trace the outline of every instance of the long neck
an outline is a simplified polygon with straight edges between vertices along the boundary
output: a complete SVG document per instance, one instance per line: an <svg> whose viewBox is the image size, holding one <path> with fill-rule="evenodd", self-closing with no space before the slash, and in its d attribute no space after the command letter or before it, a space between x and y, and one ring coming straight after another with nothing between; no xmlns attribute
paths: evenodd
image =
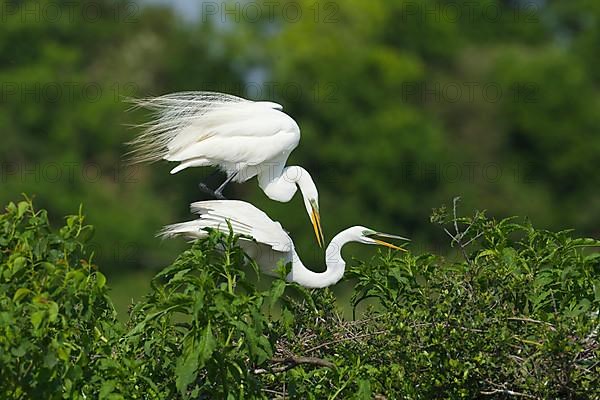
<svg viewBox="0 0 600 400"><path fill-rule="evenodd" d="M294 166L283 168L282 165L271 168L268 168L260 172L258 176L259 185L268 197L276 201L283 202L289 202L297 190L297 184L303 179L310 178L307 173L302 167Z"/></svg>
<svg viewBox="0 0 600 400"><path fill-rule="evenodd" d="M345 270L345 262L341 255L341 250L343 246L351 240L347 236L347 231L342 231L333 238L326 250L326 263L327 269L323 272L314 272L304 266L298 255L294 252L292 263L292 271L288 276L288 280L296 282L303 286L311 288L323 288L335 284L343 277Z"/></svg>
<svg viewBox="0 0 600 400"><path fill-rule="evenodd" d="M314 184L312 178L308 172L303 167L297 166L291 166L284 168L282 175L285 179L293 183L298 185L301 189L310 185L310 184Z"/></svg>

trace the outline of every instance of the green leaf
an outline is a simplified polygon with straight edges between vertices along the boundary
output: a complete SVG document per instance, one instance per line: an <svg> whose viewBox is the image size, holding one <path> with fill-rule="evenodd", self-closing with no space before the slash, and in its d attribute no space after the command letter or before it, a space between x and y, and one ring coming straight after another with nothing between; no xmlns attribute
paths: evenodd
<svg viewBox="0 0 600 400"><path fill-rule="evenodd" d="M14 274L24 267L27 263L27 259L25 257L21 256L14 258L12 265L12 273Z"/></svg>
<svg viewBox="0 0 600 400"><path fill-rule="evenodd" d="M111 380L110 380L103 382L103 383L100 389L99 395L99 399L102 400L107 398L113 391L116 386L116 385L115 381Z"/></svg>
<svg viewBox="0 0 600 400"><path fill-rule="evenodd" d="M600 280L594 280L593 282L594 300L596 302L600 303Z"/></svg>
<svg viewBox="0 0 600 400"><path fill-rule="evenodd" d="M44 366L48 368L55 368L53 367L57 364L58 360L54 352L53 351L49 351L44 357Z"/></svg>
<svg viewBox="0 0 600 400"><path fill-rule="evenodd" d="M11 350L11 354L12 354L16 357L23 357L27 352L26 346L23 342L19 347L14 348Z"/></svg>
<svg viewBox="0 0 600 400"><path fill-rule="evenodd" d="M49 303L48 308L48 322L52 322L56 321L58 314L59 308L57 303L53 301Z"/></svg>
<svg viewBox="0 0 600 400"><path fill-rule="evenodd" d="M552 283L554 283L555 279L551 274L552 273L541 273L535 278L534 282L534 286L538 288L540 288L548 285Z"/></svg>
<svg viewBox="0 0 600 400"><path fill-rule="evenodd" d="M286 286L286 282L283 280L275 280L269 292L269 305L272 307L283 294L285 290Z"/></svg>
<svg viewBox="0 0 600 400"><path fill-rule="evenodd" d="M28 209L30 204L25 201L22 201L18 203L17 210L17 217L19 218L23 216Z"/></svg>
<svg viewBox="0 0 600 400"><path fill-rule="evenodd" d="M496 257L498 253L497 252L496 250L488 249L487 250L481 251L476 257L474 261L475 261L475 263L479 262L480 258L487 257L487 256L492 257Z"/></svg>
<svg viewBox="0 0 600 400"><path fill-rule="evenodd" d="M40 266L44 268L46 271L46 272L50 274L53 273L56 268L55 265L49 262L42 262Z"/></svg>
<svg viewBox="0 0 600 400"><path fill-rule="evenodd" d="M211 356L215 349L217 344L214 337L212 333L211 326L209 321L201 336L199 346L199 363L200 367L204 366Z"/></svg>
<svg viewBox="0 0 600 400"><path fill-rule="evenodd" d="M425 277L421 274L420 273L416 273L414 279L415 277L415 282L421 287L426 287L427 285L427 281Z"/></svg>
<svg viewBox="0 0 600 400"><path fill-rule="evenodd" d="M192 383L196 377L199 365L198 364L198 357L196 352L185 348L183 356L178 359L177 364L175 369L176 381L176 387L178 391L183 395L187 389L188 385Z"/></svg>
<svg viewBox="0 0 600 400"><path fill-rule="evenodd" d="M581 247L600 247L600 240L595 239L591 238L577 238L579 239L574 239L570 241L570 244L574 246Z"/></svg>
<svg viewBox="0 0 600 400"><path fill-rule="evenodd" d="M358 383L358 389L354 397L354 399L359 400L367 400L372 398L372 393L371 386L369 380L364 379L360 379Z"/></svg>
<svg viewBox="0 0 600 400"><path fill-rule="evenodd" d="M572 317L576 317L580 315L589 311L591 304L589 300L584 298L578 303L565 312L565 315Z"/></svg>
<svg viewBox="0 0 600 400"><path fill-rule="evenodd" d="M209 322L196 342L191 335L188 340L184 341L184 347L182 356L178 359L175 371L176 379L176 388L183 395L187 389L188 385L192 383L196 378L199 369L202 368L209 359L216 347L216 342L212 334L211 326Z"/></svg>
<svg viewBox="0 0 600 400"><path fill-rule="evenodd" d="M66 280L71 280L73 284L77 284L86 279L86 274L79 270L74 270L76 271L71 271L67 273L66 278Z"/></svg>
<svg viewBox="0 0 600 400"><path fill-rule="evenodd" d="M9 202L9 203L6 208L7 212L11 214L14 214L17 210L17 208L14 202Z"/></svg>
<svg viewBox="0 0 600 400"><path fill-rule="evenodd" d="M16 302L18 302L30 293L31 293L31 290L27 288L18 288L13 297L13 301Z"/></svg>
<svg viewBox="0 0 600 400"><path fill-rule="evenodd" d="M87 226L83 226L79 232L79 234L77 237L78 240L84 243L88 242L93 236L94 234L94 227L90 225L85 225Z"/></svg>
<svg viewBox="0 0 600 400"><path fill-rule="evenodd" d="M38 330L43 320L45 315L45 311L37 311L33 313L32 312L30 319L34 329L36 331Z"/></svg>
<svg viewBox="0 0 600 400"><path fill-rule="evenodd" d="M266 336L260 335L257 340L253 350L255 354L257 364L261 364L272 357L272 351L271 346Z"/></svg>
<svg viewBox="0 0 600 400"><path fill-rule="evenodd" d="M96 272L95 274L96 280L96 284L98 288L102 288L104 287L106 283L106 279L105 275L99 272Z"/></svg>
<svg viewBox="0 0 600 400"><path fill-rule="evenodd" d="M67 221L67 225L69 228L73 228L78 220L79 220L79 216L75 215L69 215L71 216L67 216L66 221Z"/></svg>
<svg viewBox="0 0 600 400"><path fill-rule="evenodd" d="M69 352L63 346L59 346L58 348L57 346L57 352L58 358L62 360L63 361L68 361L69 359Z"/></svg>
<svg viewBox="0 0 600 400"><path fill-rule="evenodd" d="M169 284L171 284L176 283L176 282L185 280L186 276L191 269L192 268L186 268L182 270L181 270L174 274L172 278L170 279L169 280Z"/></svg>
<svg viewBox="0 0 600 400"><path fill-rule="evenodd" d="M515 261L517 257L517 253L514 248L509 247L502 249L502 258L504 263L509 266L514 266Z"/></svg>

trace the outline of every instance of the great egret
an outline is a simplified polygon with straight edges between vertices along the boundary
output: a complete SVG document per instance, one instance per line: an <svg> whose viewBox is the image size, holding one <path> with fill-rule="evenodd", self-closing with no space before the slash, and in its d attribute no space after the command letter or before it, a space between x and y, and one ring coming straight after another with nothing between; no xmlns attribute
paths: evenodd
<svg viewBox="0 0 600 400"><path fill-rule="evenodd" d="M300 166L285 167L289 154L299 145L300 130L296 122L282 111L283 107L277 103L262 101L252 101L226 94L211 92L184 92L170 94L154 98L133 100L137 105L155 111L156 118L143 126L144 132L131 142L134 147L131 155L134 162L151 162L163 159L180 163L170 171L174 174L189 167L215 166L224 171L228 177L214 192L201 183L200 188L223 200L222 191L229 182L244 182L257 175L260 187L269 198L281 202L289 202L299 187L318 242L321 247L324 240L320 221L318 191L309 173Z"/></svg>
<svg viewBox="0 0 600 400"><path fill-rule="evenodd" d="M158 235L163 237L184 236L192 239L204 237L208 235L207 229L210 228L229 233L229 223L234 233L247 236L252 238L240 237L239 243L249 256L254 259L264 272L273 274L280 259L285 263L292 262L292 269L286 279L310 288L323 288L337 283L343 276L345 269L345 262L341 255L341 249L348 242L358 242L366 244L377 244L404 251L404 249L384 241L379 238L389 238L403 240L410 240L402 237L383 233L361 226L354 226L344 230L336 235L327 246L326 253L326 261L327 269L323 272L314 272L304 266L296 252L291 238L278 222L272 220L262 211L247 202L235 200L198 201L191 205L192 212L199 214L200 218L195 220L166 226Z"/></svg>

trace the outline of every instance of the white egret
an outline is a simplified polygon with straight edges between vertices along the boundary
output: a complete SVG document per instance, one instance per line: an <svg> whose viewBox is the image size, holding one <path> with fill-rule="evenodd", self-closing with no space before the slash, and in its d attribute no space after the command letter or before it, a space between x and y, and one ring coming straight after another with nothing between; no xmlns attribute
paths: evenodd
<svg viewBox="0 0 600 400"><path fill-rule="evenodd" d="M227 174L226 180L214 191L201 184L201 189L223 200L222 191L229 182L244 182L256 176L260 187L269 198L281 202L289 202L299 187L318 242L321 247L324 240L320 221L318 191L309 173L300 166L284 167L290 154L297 146L300 139L300 129L295 120L283 112L280 104L264 101L252 101L226 94L211 92L184 92L170 94L154 98L133 100L138 106L147 108L155 112L155 119L142 126L145 131L130 143L134 148L130 154L134 162L152 162L162 159L180 163L170 171L174 174L189 167L216 166Z"/></svg>
<svg viewBox="0 0 600 400"><path fill-rule="evenodd" d="M343 277L345 269L345 262L341 255L342 246L350 242L358 242L366 244L377 244L404 251L404 249L384 241L380 238L389 238L403 240L410 240L402 237L383 233L361 226L354 226L344 230L336 235L327 246L326 253L326 270L322 272L314 272L304 266L296 252L291 238L278 222L272 220L262 211L247 202L235 200L198 201L191 205L192 212L199 214L200 218L190 221L166 226L158 235L164 237L183 236L193 239L204 237L208 235L207 229L211 228L228 233L230 224L234 233L247 236L240 237L239 244L251 258L255 260L262 270L266 273L273 274L280 260L287 264L291 261L292 267L287 279L309 288L322 288L335 284Z"/></svg>

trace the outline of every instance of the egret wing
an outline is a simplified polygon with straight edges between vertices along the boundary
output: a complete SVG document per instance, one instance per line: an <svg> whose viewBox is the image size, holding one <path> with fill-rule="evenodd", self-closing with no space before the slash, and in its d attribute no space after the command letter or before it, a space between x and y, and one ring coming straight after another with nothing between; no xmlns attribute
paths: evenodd
<svg viewBox="0 0 600 400"><path fill-rule="evenodd" d="M250 137L269 136L275 134L284 127L297 128L295 121L281 111L283 107L279 104L271 102L255 102L231 95L212 92L182 92L152 98L132 100L137 106L149 109L155 113L155 119L141 126L145 131L130 143L135 148L130 154L134 161L155 161L165 157L182 159L183 155L177 154L184 149L216 136L220 138ZM196 152L196 158L204 154Z"/></svg>
<svg viewBox="0 0 600 400"><path fill-rule="evenodd" d="M236 200L215 200L213 201L203 201L192 203L191 208L192 212L199 214L202 225L225 232L229 232L228 221L231 225L234 233L250 236L260 243L268 245L274 250L282 252L290 252L293 248L293 242L289 236L282 227L280 223L272 220L263 212L249 203Z"/></svg>

